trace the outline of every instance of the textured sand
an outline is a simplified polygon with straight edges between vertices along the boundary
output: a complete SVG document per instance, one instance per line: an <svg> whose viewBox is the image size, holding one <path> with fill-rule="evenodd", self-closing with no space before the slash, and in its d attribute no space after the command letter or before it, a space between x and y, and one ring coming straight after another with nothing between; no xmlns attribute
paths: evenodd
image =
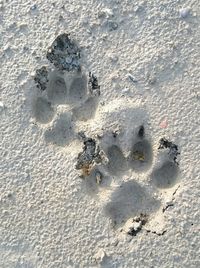
<svg viewBox="0 0 200 268"><path fill-rule="evenodd" d="M1 63L0 120L0 264L0 268L70 268L79 267L190 268L200 267L199 189L200 171L199 151L200 147L199 100L200 70L200 8L198 0L183 1L167 0L142 1L123 0L41 1L11 0L13 1L0 1L0 59ZM92 71L98 78L102 89L97 105L91 101L87 106L94 105L86 112L94 118L84 122L78 120L83 114L84 108L74 111L71 122L69 112L73 107L66 105L53 105L54 113L45 105L34 106L37 92L33 79L36 69L47 64L46 51L58 34L68 32L82 48L82 65L85 73ZM113 130L122 130L123 134L119 138L120 147L128 154L133 138L133 133L140 124L145 124L147 138L152 143L152 163L141 172L119 172L123 159L115 156L112 161L116 166L107 173L109 185L101 187L93 183L87 183L80 178L74 167L78 153L82 150L82 143L77 138L77 132L83 130L90 136L100 135ZM153 184L152 174L164 161L157 148L160 139L164 136L175 142L179 147L180 172L173 180L170 188L156 188ZM119 212L127 219L150 207L150 220L136 236L132 237L125 232L129 222L114 226L111 219L116 217L115 211ZM41 112L41 108L47 116L42 123L32 115ZM101 143L106 148L113 143L108 139ZM62 100L50 92L50 97L58 102ZM73 126L69 133L65 127L70 124ZM135 203L132 209L127 202ZM163 212L167 204L173 204Z"/></svg>

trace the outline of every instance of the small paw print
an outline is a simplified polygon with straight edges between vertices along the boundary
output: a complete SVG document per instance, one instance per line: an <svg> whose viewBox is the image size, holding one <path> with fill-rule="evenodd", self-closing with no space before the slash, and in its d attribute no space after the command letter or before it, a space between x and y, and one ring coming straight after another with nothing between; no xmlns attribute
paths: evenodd
<svg viewBox="0 0 200 268"><path fill-rule="evenodd" d="M41 124L48 124L44 134L45 140L50 143L60 146L66 146L74 139L75 127L77 121L81 121L86 122L94 117L98 106L100 91L100 87L96 76L90 72L87 74L83 69L80 62L81 57L79 48L75 41L71 40L68 34L60 34L55 40L47 52L47 59L52 63L48 66L43 66L37 70L34 79L37 87L32 102L32 114L36 121Z"/></svg>
<svg viewBox="0 0 200 268"><path fill-rule="evenodd" d="M98 148L96 155L89 150L85 144L83 150L78 157L78 162L82 161L82 165L76 166L77 169L81 170L83 179L82 184L87 193L98 199L98 203L102 205L103 210L105 214L116 228L127 234L135 236L140 231L144 229L148 232L155 233L159 235L165 233L164 226L163 207L166 207L165 201L170 197L173 198L174 189L178 187L179 172L180 172L177 160L178 150L178 146L171 142L167 146L163 146L163 138L157 142L156 150L153 145L149 133L146 133L146 128L144 124L141 124L141 119L139 115L132 119L125 116L134 116L133 112L137 112L142 115L142 111L136 109L134 110L119 108L120 113L115 116L117 126L114 121L111 127L109 119L97 129L103 129L102 134L96 135L97 139L93 139L93 145L95 141L93 152ZM84 173L84 160L87 167L87 173ZM114 118L112 111L109 111L110 117ZM154 160L157 153L158 161ZM127 123L132 121L132 127ZM84 159L79 158L84 155ZM160 220L160 226L157 226ZM116 113L115 107L113 112ZM158 228L163 225L161 229Z"/></svg>

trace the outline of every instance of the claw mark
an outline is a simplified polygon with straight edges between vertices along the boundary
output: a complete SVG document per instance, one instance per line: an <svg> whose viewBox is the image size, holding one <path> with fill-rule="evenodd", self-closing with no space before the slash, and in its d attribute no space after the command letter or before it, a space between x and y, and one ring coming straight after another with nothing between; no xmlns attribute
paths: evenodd
<svg viewBox="0 0 200 268"><path fill-rule="evenodd" d="M144 138L145 134L144 126L142 124L139 128L138 135L139 138Z"/></svg>

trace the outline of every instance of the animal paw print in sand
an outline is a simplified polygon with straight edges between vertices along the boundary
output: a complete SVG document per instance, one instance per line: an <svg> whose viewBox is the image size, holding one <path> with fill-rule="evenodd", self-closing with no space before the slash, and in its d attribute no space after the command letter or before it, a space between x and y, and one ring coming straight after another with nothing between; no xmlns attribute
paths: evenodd
<svg viewBox="0 0 200 268"><path fill-rule="evenodd" d="M47 58L54 66L44 66L37 70L34 79L37 86L37 90L33 99L32 112L36 122L43 124L48 124L48 128L45 132L44 136L46 141L60 146L64 146L70 143L75 136L74 134L76 121L86 121L91 119L94 117L98 104L98 99L100 92L97 77L90 73L87 76L85 71L83 71L80 62L80 50L75 41L71 40L67 34L62 34L57 37L48 50L47 54Z"/></svg>
<svg viewBox="0 0 200 268"><path fill-rule="evenodd" d="M98 203L104 202L103 209L105 213L109 218L115 227L124 233L133 236L146 227L146 232L151 232L160 235L164 234L166 230L162 228L157 228L158 225L162 225L162 214L166 211L167 207L161 197L169 194L173 195L177 188L178 184L179 166L177 162L178 148L174 143L170 142L164 138L159 141L159 152L158 157L161 158L159 164L153 167L153 158L154 154L150 137L146 137L144 126L136 127L135 135L132 139L132 143L128 152L124 152L120 144L120 139L122 140L124 136L120 137L120 132L111 132L101 136L98 142L83 135L84 145L83 151L79 154L76 168L82 170L83 185L87 192L94 197L98 197ZM143 181L140 181L140 176L143 176Z"/></svg>
<svg viewBox="0 0 200 268"><path fill-rule="evenodd" d="M157 150L153 146L150 136L146 132L142 121L147 122L145 115L140 108L136 108L132 102L127 103L123 100L109 103L97 111L99 91L100 90L97 79L92 73L87 74L82 70L80 62L80 50L75 42L71 40L67 34L62 34L55 39L47 53L47 59L53 64L53 68L44 66L36 71L35 80L37 87L33 102L33 114L37 122L45 125L45 140L49 143L64 146L70 143L76 136L75 129L77 121L91 121L88 129L92 135L87 135L83 132L79 133L84 145L83 151L79 153L76 168L82 172L82 183L87 192L99 198L104 211L115 227L129 235L134 236L142 230L160 235L167 231L159 228L163 220L162 216L169 206L173 206L174 195L178 189L179 167L177 163L178 147L173 143L163 138L160 142L158 158L161 158L156 165L154 160ZM166 202L169 196L172 203ZM97 128L96 136L92 134ZM83 123L80 128L85 128Z"/></svg>

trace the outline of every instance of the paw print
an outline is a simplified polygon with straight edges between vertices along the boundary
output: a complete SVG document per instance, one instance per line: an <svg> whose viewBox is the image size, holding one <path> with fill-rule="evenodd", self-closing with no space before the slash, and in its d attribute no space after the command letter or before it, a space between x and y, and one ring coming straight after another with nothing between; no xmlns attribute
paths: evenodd
<svg viewBox="0 0 200 268"><path fill-rule="evenodd" d="M37 123L49 125L45 130L44 137L47 143L51 143L60 146L67 146L74 138L76 122L78 121L82 121L86 122L94 117L98 104L100 92L100 87L96 76L90 72L88 75L82 69L80 62L80 50L75 42L69 38L69 35L65 34L60 34L55 40L47 52L47 59L52 63L48 66L43 66L37 70L34 78L37 88L32 103L32 113Z"/></svg>
<svg viewBox="0 0 200 268"><path fill-rule="evenodd" d="M166 233L164 212L170 207L174 205L175 194L180 186L179 181L180 169L178 163L178 146L165 138L153 140L150 136L147 112L142 108L135 105L128 99L114 100L98 109L100 90L97 77L90 72L86 73L81 65L81 51L75 42L66 33L57 37L47 52L47 58L51 63L47 66L43 66L37 70L34 78L37 88L34 92L32 104L32 112L36 122L44 126L44 137L46 142L60 146L66 146L79 136L83 143L83 150L78 155L75 168L80 171L81 182L84 190L98 200L98 204L102 207L103 211L115 228L122 234L135 236L142 230L160 235ZM76 134L76 128L83 130Z"/></svg>
<svg viewBox="0 0 200 268"><path fill-rule="evenodd" d="M179 166L177 161L178 149L177 145L163 138L157 141L154 145L145 125L141 124L142 114L145 122L146 121L144 113L141 109L124 108L119 104L113 105L113 109L109 110L109 106L104 108L107 111L102 113L102 124L96 130L96 139L87 138L84 134L84 146L83 151L79 154L76 168L82 172L82 180L83 187L87 193L98 199L98 203L102 205L103 210L105 214L110 220L114 227L121 231L120 232L134 236L144 228L147 232L151 232L160 235L165 233L164 226L164 213L168 205L169 197L173 203L174 193L178 187L179 175ZM93 141L93 149L86 143L90 140ZM163 146L163 141L168 141L167 145ZM155 155L157 155L157 161L155 161ZM116 107L119 107L117 112Z"/></svg>

